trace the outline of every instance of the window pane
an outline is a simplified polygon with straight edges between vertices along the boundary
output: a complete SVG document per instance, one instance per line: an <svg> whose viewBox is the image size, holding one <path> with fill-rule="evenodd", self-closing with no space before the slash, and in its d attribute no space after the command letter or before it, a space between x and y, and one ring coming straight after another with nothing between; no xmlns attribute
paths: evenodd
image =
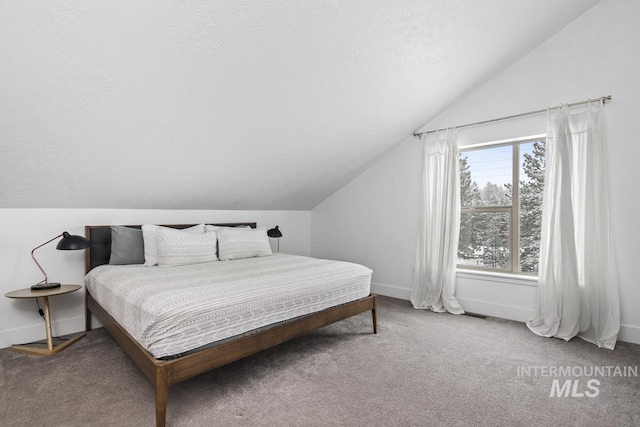
<svg viewBox="0 0 640 427"><path fill-rule="evenodd" d="M461 199L462 207L494 206L511 206L512 200L512 156L513 150L512 145L492 148L467 151L460 153L460 171Z"/></svg>
<svg viewBox="0 0 640 427"><path fill-rule="evenodd" d="M458 264L462 265L500 269L510 270L509 237L509 231L510 225L509 220L510 214L506 212L464 212L461 214L460 233L458 248Z"/></svg>
<svg viewBox="0 0 640 427"><path fill-rule="evenodd" d="M520 237L520 272L536 273L538 269L542 212L542 202L544 183L545 157L545 147L544 140L522 143L520 149L519 205Z"/></svg>

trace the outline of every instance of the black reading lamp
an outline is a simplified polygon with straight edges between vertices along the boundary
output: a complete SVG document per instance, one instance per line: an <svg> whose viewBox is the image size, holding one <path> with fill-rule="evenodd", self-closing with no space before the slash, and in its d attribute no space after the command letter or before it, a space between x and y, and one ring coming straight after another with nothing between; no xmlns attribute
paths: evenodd
<svg viewBox="0 0 640 427"><path fill-rule="evenodd" d="M34 252L38 249L59 238L62 237L62 240L57 244L56 249L61 250L80 250L90 247L90 241L81 236L75 235L71 235L66 231L61 234L46 242L38 246L31 251L31 255L35 263L45 276L44 280L35 285L31 286L31 290L40 290L57 288L62 285L59 283L52 283L48 282L48 278L46 273L34 256Z"/></svg>
<svg viewBox="0 0 640 427"><path fill-rule="evenodd" d="M279 231L279 226L275 226L277 227L270 229L267 231L267 235L272 238L276 238L278 242L277 249L279 253L279 240L282 236L282 234L280 230Z"/></svg>

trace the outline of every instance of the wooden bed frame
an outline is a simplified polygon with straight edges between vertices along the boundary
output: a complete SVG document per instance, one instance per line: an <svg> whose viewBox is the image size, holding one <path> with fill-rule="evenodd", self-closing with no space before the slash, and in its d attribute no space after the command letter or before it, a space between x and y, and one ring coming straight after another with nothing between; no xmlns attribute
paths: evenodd
<svg viewBox="0 0 640 427"><path fill-rule="evenodd" d="M87 288L86 295L86 331L91 330L91 314L95 316L155 387L156 427L165 427L169 386L256 353L354 315L372 310L373 334L377 334L376 295L372 294L367 297L311 314L299 317L259 332L228 341L223 344L188 354L179 358L170 360L157 360L148 352L93 298ZM85 226L85 235L91 242L91 246L86 252L86 272L97 266L105 263L110 253L110 226ZM228 226L248 225L255 229L256 223L211 224L213 225ZM192 225L166 225L173 228L184 228Z"/></svg>

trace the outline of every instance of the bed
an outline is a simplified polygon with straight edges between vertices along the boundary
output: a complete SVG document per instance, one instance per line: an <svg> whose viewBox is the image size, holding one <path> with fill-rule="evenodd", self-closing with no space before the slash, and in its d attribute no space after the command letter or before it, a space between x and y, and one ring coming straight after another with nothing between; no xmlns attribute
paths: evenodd
<svg viewBox="0 0 640 427"><path fill-rule="evenodd" d="M373 333L377 333L376 296L369 293L370 270L358 265L280 254L256 258L213 262L162 269L130 265L108 266L111 253L111 225L85 226L85 235L92 243L86 254L86 331L91 330L91 316L95 316L155 387L156 426L164 426L166 422L168 392L171 385L269 348L327 325L367 311L372 313ZM256 223L210 224L222 227L256 227ZM186 229L192 225L164 225L176 229ZM195 308L189 312L177 310L188 306ZM127 228L139 229L141 225L132 225ZM207 277L207 283L202 283L202 277ZM369 273L365 284L366 269Z"/></svg>

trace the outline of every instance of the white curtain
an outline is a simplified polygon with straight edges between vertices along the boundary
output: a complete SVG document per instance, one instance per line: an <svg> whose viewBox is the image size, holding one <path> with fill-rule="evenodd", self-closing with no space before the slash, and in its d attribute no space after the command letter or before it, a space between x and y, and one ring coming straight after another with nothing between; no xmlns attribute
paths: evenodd
<svg viewBox="0 0 640 427"><path fill-rule="evenodd" d="M537 318L526 325L538 335L569 340L576 335L601 347L614 350L620 323L619 297L612 240L610 230L607 195L608 187L607 178L608 174L604 138L604 116L602 107L598 104L581 113L569 115L566 105L549 114L547 132L545 186L544 190L539 271L539 304Z"/></svg>
<svg viewBox="0 0 640 427"><path fill-rule="evenodd" d="M416 309L429 309L435 312L447 311L456 314L465 314L454 295L460 216L459 156L456 130L452 129L427 139L425 143L421 195L419 232L415 263L411 301Z"/></svg>

